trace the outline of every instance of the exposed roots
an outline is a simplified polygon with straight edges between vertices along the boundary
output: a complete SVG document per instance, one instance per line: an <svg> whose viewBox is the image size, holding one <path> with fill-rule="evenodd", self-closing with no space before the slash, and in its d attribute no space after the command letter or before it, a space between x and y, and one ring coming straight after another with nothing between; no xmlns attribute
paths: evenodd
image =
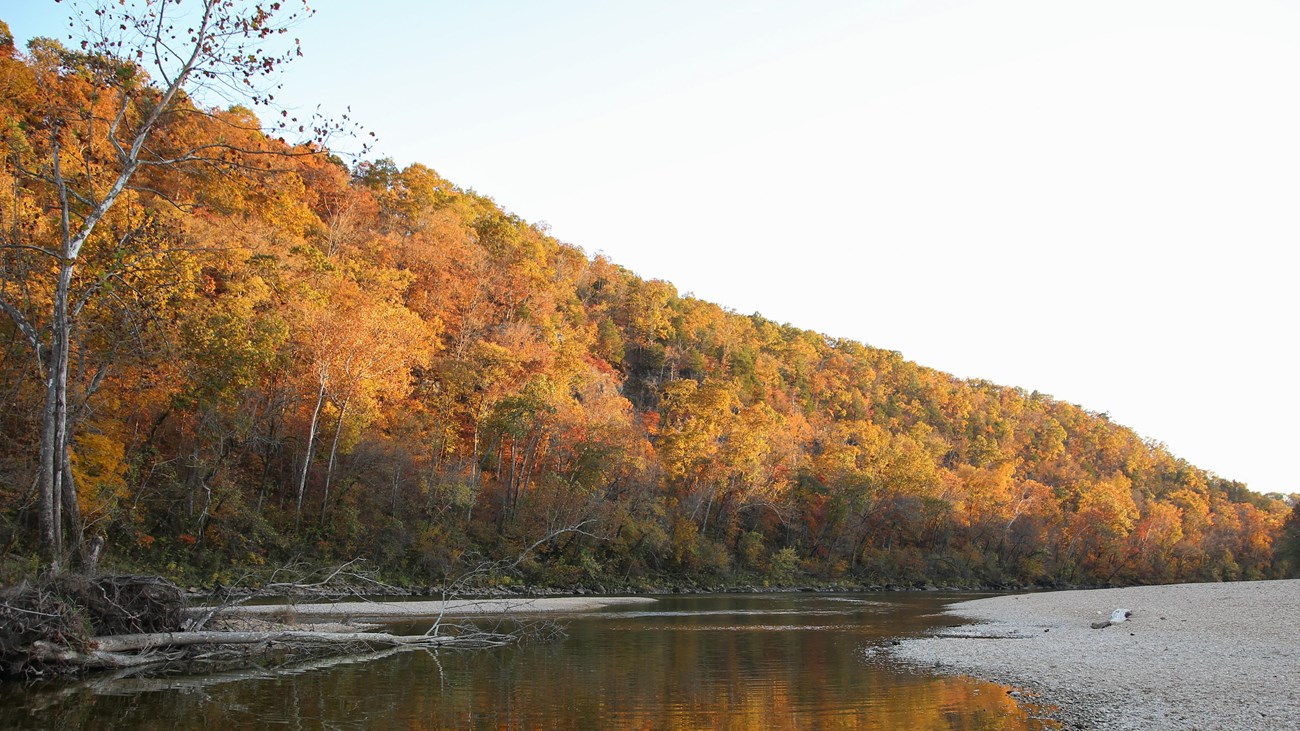
<svg viewBox="0 0 1300 731"><path fill-rule="evenodd" d="M98 577L66 576L36 584L26 584L0 593L0 661L7 676L28 678L91 670L133 671L162 665L218 668L236 667L269 659L288 661L391 650L491 647L514 642L519 633L487 630L471 626L444 625L443 630L423 635L397 635L361 627L338 625L291 627L267 623L242 629L202 629L192 624L182 630L184 595L178 587L155 577Z"/></svg>
<svg viewBox="0 0 1300 731"><path fill-rule="evenodd" d="M0 665L8 676L34 676L57 672L68 667L94 668L129 667L137 661L103 655L95 645L94 638L103 635L179 630L184 607L183 593L177 586L157 577L129 576L107 576L93 577L69 574L36 583L26 583L0 592Z"/></svg>

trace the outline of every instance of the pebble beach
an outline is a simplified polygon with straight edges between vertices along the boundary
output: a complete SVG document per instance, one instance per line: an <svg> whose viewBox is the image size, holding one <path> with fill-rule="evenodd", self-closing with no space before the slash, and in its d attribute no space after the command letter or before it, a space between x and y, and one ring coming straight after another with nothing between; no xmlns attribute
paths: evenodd
<svg viewBox="0 0 1300 731"><path fill-rule="evenodd" d="M1300 729L1300 580L1171 585L1010 595L951 604L946 612L977 623L940 629L929 636L904 640L889 649L896 658L912 666L946 674L963 674L1007 684L1029 703L1049 708L1065 729L1245 731ZM1129 611L1127 620L1099 628L1118 608Z"/></svg>

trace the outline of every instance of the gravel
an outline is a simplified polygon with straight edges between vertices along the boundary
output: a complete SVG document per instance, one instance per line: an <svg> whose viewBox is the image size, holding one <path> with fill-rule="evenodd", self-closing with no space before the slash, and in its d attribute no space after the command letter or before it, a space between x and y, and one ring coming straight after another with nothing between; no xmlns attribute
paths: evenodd
<svg viewBox="0 0 1300 731"><path fill-rule="evenodd" d="M1300 729L1300 580L1174 585L1028 594L966 601L952 605L945 611L980 623L937 630L933 636L903 640L888 651L908 664L949 674L966 674L1027 689L1030 693L1011 692L1029 703L1057 707L1053 713L1067 729L1254 731L1265 729ZM1095 630L1091 625L1108 621L1116 608L1130 611L1129 619Z"/></svg>
<svg viewBox="0 0 1300 731"><path fill-rule="evenodd" d="M412 619L492 614L530 614L560 612L585 612L617 605L654 603L655 599L647 597L593 597L552 597L530 598L408 601L392 602L368 601L258 605L243 605L224 610L221 614L248 617L272 617L293 616L297 618L336 618L370 620L375 619ZM202 612L206 608L198 608L195 612Z"/></svg>

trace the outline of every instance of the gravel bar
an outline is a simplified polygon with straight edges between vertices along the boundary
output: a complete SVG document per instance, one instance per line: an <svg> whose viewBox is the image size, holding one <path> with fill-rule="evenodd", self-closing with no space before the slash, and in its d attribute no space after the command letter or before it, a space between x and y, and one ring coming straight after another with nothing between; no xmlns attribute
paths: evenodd
<svg viewBox="0 0 1300 731"><path fill-rule="evenodd" d="M543 597L539 598L521 598L403 601L396 602L366 601L256 605L246 605L231 607L222 611L222 616L266 617L290 614L298 618L341 618L361 620L420 619L444 616L468 616L494 614L517 614L522 615L563 612L586 612L614 606L654 603L655 599L648 597ZM203 612L204 607L194 611Z"/></svg>
<svg viewBox="0 0 1300 731"><path fill-rule="evenodd" d="M937 630L931 637L907 639L888 649L897 658L909 664L948 674L966 674L1027 689L1041 697L1025 696L1027 702L1055 707L1065 729L1244 731L1300 728L1300 580L1189 584L1027 594L966 601L950 605L945 611L979 623ZM1091 626L1109 620L1117 608L1131 611L1129 619L1096 630Z"/></svg>

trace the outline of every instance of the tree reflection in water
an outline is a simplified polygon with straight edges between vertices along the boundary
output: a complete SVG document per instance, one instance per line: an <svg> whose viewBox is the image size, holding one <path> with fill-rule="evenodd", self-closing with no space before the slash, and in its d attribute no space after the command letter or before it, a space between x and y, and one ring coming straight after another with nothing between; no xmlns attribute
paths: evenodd
<svg viewBox="0 0 1300 731"><path fill-rule="evenodd" d="M865 658L862 648L948 620L932 616L941 603L934 596L890 595L830 597L821 595L667 596L649 611L639 608L571 618L566 641L493 650L441 653L409 652L297 674L249 679L180 678L52 685L21 691L8 687L0 698L0 727L185 729L190 728L471 728L494 729L593 728L678 729L893 729L1017 731L1050 727L1030 718L1000 686L959 678L942 678L898 671Z"/></svg>

